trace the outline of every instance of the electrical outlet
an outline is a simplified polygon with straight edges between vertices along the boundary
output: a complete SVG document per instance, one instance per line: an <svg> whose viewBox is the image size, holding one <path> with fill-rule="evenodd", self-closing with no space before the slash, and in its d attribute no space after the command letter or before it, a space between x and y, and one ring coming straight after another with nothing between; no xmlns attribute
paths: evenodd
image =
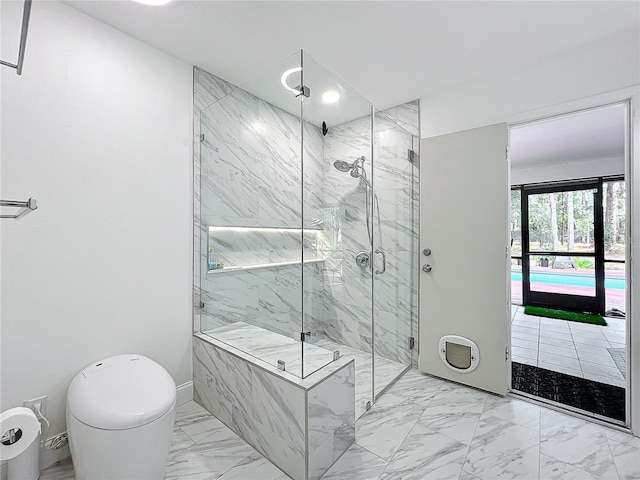
<svg viewBox="0 0 640 480"><path fill-rule="evenodd" d="M35 412L34 406L39 406L40 413L44 416L46 416L46 413L47 395L29 400L23 401L23 406L30 409Z"/></svg>

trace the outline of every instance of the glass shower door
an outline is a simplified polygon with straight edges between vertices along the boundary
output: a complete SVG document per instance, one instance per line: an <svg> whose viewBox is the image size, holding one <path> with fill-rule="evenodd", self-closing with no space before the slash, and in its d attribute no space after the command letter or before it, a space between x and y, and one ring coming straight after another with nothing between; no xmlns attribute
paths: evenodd
<svg viewBox="0 0 640 480"><path fill-rule="evenodd" d="M375 167L373 173L374 192L373 196L374 252L374 341L373 345L374 361L374 392L377 396L411 365L411 346L412 317L416 310L416 297L414 277L416 269L414 253L417 249L417 225L418 219L414 206L417 193L414 171L417 154L413 148L414 137L384 113L376 113L374 126L375 138Z"/></svg>
<svg viewBox="0 0 640 480"><path fill-rule="evenodd" d="M302 214L305 231L318 231L316 244L305 243L303 255L305 259L305 298L303 302L304 331L310 334L303 345L305 375L315 370L314 347L320 347L354 359L356 370L356 418L364 413L373 400L372 377L372 342L373 269L370 261L373 251L371 239L373 234L372 202L372 105L343 81L306 54L303 59L304 79L309 95L303 99L303 210Z"/></svg>

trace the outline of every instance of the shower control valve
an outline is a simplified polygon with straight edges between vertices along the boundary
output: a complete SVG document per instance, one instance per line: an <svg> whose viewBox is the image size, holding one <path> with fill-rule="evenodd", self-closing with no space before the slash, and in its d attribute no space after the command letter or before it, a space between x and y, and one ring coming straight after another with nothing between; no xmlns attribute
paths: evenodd
<svg viewBox="0 0 640 480"><path fill-rule="evenodd" d="M370 254L364 251L360 251L355 257L356 265L363 269L369 266L370 258Z"/></svg>

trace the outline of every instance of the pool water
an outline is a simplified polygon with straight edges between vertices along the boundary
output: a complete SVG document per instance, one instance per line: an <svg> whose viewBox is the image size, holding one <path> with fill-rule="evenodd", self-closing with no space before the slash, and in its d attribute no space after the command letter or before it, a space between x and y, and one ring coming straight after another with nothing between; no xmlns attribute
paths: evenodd
<svg viewBox="0 0 640 480"><path fill-rule="evenodd" d="M559 285L563 285L595 288L595 276L588 274L565 274L536 272L529 275L532 283L539 283ZM624 290L626 283L624 277L605 277L605 288L609 289ZM522 281L522 273L519 271L511 271L511 281Z"/></svg>

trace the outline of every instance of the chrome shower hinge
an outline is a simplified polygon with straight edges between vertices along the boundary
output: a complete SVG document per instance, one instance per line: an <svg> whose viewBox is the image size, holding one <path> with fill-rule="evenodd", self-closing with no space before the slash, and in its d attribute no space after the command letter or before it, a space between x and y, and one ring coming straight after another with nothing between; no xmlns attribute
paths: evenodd
<svg viewBox="0 0 640 480"><path fill-rule="evenodd" d="M310 97L310 88L305 85L301 86L303 87L297 86L296 89L300 92L295 96L298 97L301 95L308 98Z"/></svg>

